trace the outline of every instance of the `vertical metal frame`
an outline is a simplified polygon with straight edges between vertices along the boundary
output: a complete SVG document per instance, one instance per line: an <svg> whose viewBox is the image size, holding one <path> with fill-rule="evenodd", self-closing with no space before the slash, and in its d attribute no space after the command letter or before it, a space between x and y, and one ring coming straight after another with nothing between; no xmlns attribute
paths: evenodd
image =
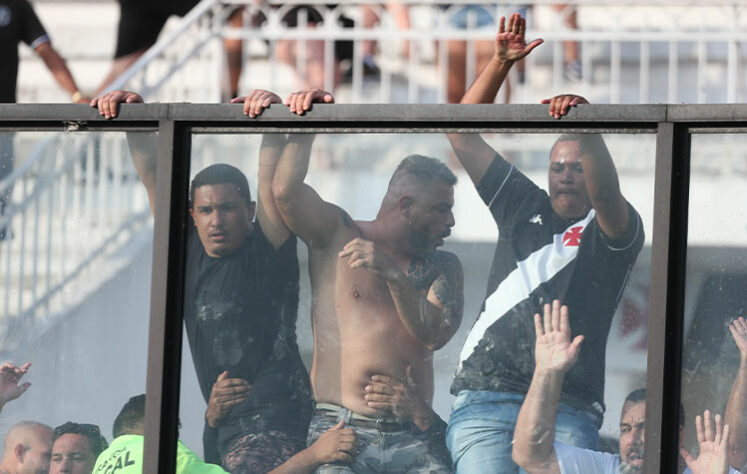
<svg viewBox="0 0 747 474"><path fill-rule="evenodd" d="M646 414L645 460L647 473L676 472L679 460L679 410L681 395L681 380L685 277L689 183L690 143L688 130L682 125L663 121L658 127L657 135L651 277L649 308Z"/></svg>
<svg viewBox="0 0 747 474"><path fill-rule="evenodd" d="M185 125L166 120L159 123L157 175L157 193L155 207L155 216L148 359L146 387L145 438L143 469L144 474L174 473L176 469L176 448L178 437L178 429L183 323L183 298L186 228L184 197L188 193L190 137Z"/></svg>

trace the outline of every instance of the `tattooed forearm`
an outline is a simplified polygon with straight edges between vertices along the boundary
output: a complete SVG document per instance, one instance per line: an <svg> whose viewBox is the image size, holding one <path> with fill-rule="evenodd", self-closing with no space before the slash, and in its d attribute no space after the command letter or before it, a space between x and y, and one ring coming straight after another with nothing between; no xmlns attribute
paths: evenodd
<svg viewBox="0 0 747 474"><path fill-rule="evenodd" d="M418 291L426 291L431 285L438 273L438 270L434 256L429 256L425 258L413 257L412 259L406 275L408 279Z"/></svg>
<svg viewBox="0 0 747 474"><path fill-rule="evenodd" d="M431 288L434 294L443 307L444 318L442 323L445 329L456 330L461 322L464 301L463 292L463 273L461 264L456 256L450 253L442 252L438 252L437 257L438 277L435 279Z"/></svg>

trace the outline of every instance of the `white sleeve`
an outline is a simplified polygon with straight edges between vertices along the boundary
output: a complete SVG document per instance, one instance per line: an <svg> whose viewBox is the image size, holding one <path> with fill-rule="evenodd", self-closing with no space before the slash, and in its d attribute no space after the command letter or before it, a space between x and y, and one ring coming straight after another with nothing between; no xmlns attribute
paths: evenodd
<svg viewBox="0 0 747 474"><path fill-rule="evenodd" d="M729 474L742 474L741 472L731 467L729 469ZM683 474L692 474L692 472L690 468L688 467L687 466L683 472Z"/></svg>
<svg viewBox="0 0 747 474"><path fill-rule="evenodd" d="M600 474L617 474L619 469L619 457L616 455L579 448L558 442L553 443L561 474L587 474L591 473Z"/></svg>

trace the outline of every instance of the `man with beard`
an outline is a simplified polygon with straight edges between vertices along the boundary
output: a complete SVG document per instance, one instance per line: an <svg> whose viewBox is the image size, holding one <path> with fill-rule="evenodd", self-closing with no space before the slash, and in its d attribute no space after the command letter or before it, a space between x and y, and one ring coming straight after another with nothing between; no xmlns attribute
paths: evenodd
<svg viewBox="0 0 747 474"><path fill-rule="evenodd" d="M643 473L645 428L645 389L637 389L627 396L622 408L620 422L619 455L579 448L555 441L555 426L561 390L566 374L578 359L584 336L579 335L571 340L568 308L555 299L552 306L545 304L543 318L535 313L534 322L536 336L535 351L535 368L533 378L517 419L513 445L513 460L529 474L618 474ZM700 451L696 459L683 448L681 452L684 463L680 462L679 473L706 474L739 473L729 467L727 457L728 425L722 427L721 417L716 414L714 427L710 412L706 410L703 417L695 417ZM680 441L684 436L684 411L680 408Z"/></svg>
<svg viewBox="0 0 747 474"><path fill-rule="evenodd" d="M395 170L375 219L371 221L355 221L341 208L323 200L304 180L308 167L313 135L294 134L282 153L273 179L273 191L278 209L289 228L307 244L312 294L312 319L314 339L314 352L311 376L316 406L306 443L311 443L327 429L342 420L355 430L360 452L350 466L322 465L316 472L450 472L448 465L437 452L437 443L428 431L440 425L430 407L433 392L433 352L449 340L460 325L463 306L463 275L460 262L454 254L438 250L455 222L452 211L455 176L444 164L435 159L417 155L406 157ZM377 403L386 398L373 387L380 383L376 374L411 382L417 389L415 395L426 402L427 411L404 420ZM331 94L317 89L292 94L286 102L292 112L302 114L315 101L333 102Z"/></svg>

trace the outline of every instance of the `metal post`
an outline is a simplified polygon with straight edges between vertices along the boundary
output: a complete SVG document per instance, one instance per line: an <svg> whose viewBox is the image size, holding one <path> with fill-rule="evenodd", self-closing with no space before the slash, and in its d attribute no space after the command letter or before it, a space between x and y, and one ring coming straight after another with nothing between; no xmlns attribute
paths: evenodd
<svg viewBox="0 0 747 474"><path fill-rule="evenodd" d="M182 319L185 236L185 212L184 205L188 191L190 142L185 125L176 126L173 121L160 121L158 140L157 185L151 293L151 311L149 329L148 362L146 385L146 411L143 474L174 473L176 465L175 457L178 434L177 425L179 408L182 337Z"/></svg>

